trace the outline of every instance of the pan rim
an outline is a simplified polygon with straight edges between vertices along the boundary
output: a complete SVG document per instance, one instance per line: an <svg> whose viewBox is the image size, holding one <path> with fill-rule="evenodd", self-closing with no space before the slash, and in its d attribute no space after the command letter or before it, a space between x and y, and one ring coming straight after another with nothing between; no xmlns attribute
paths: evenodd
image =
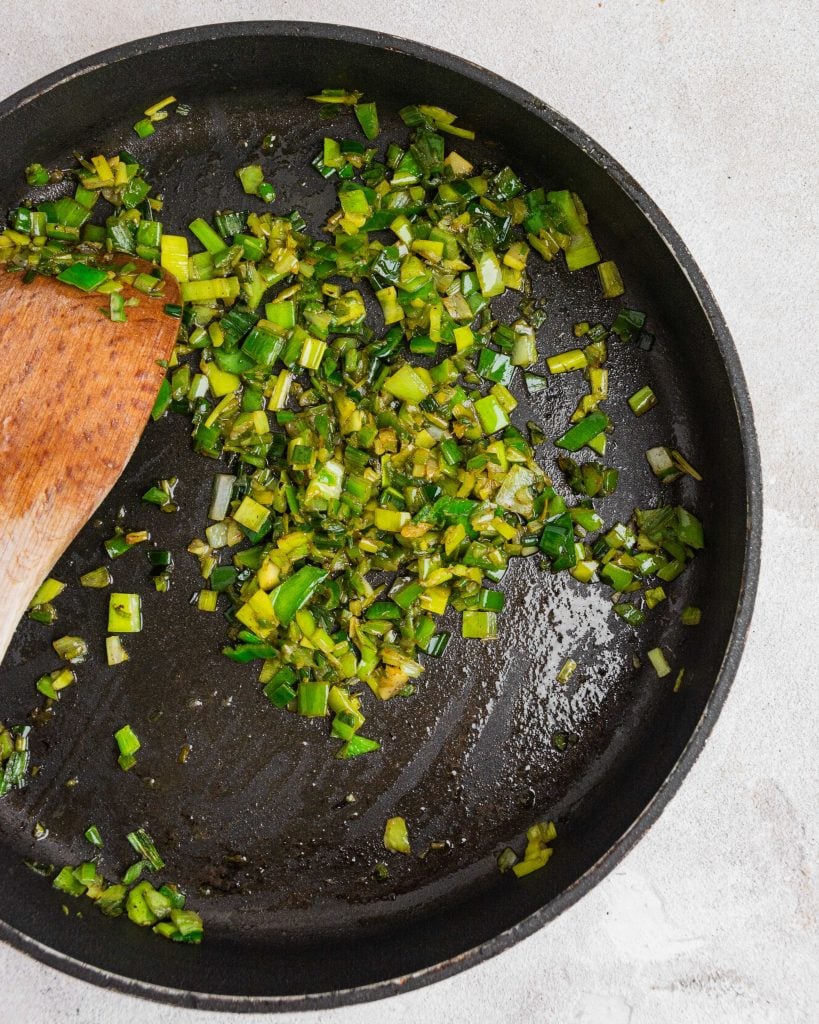
<svg viewBox="0 0 819 1024"><path fill-rule="evenodd" d="M718 304L685 243L649 195L615 159L572 122L531 93L475 63L422 43L369 29L319 22L265 20L217 23L180 29L120 44L84 58L39 79L0 102L0 120L39 97L80 76L147 51L208 40L260 35L269 36L319 38L395 51L444 68L481 83L530 112L566 137L608 174L649 221L682 270L706 318L728 376L742 438L742 453L747 494L744 561L739 595L731 633L707 703L682 753L642 812L601 858L556 898L521 921L487 941L435 965L401 976L342 990L297 995L243 996L193 992L128 978L59 952L0 919L0 938L43 963L88 982L132 995L189 1008L241 1012L281 1012L326 1009L381 999L449 977L495 956L545 926L587 893L619 863L658 818L701 753L725 701L740 662L753 611L759 576L763 505L761 463L749 392L734 342Z"/></svg>

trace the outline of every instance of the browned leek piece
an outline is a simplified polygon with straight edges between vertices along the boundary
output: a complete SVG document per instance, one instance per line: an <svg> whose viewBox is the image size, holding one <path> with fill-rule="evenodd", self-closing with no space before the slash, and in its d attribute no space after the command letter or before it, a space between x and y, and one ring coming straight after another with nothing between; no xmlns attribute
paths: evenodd
<svg viewBox="0 0 819 1024"><path fill-rule="evenodd" d="M169 359L180 322L164 312L165 303L179 303L177 281L167 276L162 297L150 297L125 286L124 297L137 296L140 304L129 307L127 323L113 323L107 315L108 296L86 292L42 275L25 284L21 273L0 271L0 660L5 653L18 622L40 583L119 477L138 442L165 372L158 362Z"/></svg>

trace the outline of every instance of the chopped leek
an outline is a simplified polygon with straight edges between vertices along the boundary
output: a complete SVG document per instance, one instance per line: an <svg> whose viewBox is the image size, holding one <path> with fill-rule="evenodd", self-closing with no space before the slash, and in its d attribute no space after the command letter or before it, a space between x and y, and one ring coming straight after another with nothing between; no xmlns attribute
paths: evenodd
<svg viewBox="0 0 819 1024"><path fill-rule="evenodd" d="M608 336L649 348L645 313L621 308L609 326L590 319L574 326L575 347L546 357L547 373L530 372L539 359L536 337L548 314L532 294L531 268L539 261L563 260L571 272L596 265L605 298L624 293L615 262L601 262L581 197L568 190L529 189L511 167L481 170L447 146L445 136L474 137L444 108L419 103L399 111L410 132L407 142L388 139L383 158L360 137L326 137L312 166L336 187L323 237L313 237L298 211L283 216L253 200L254 210L223 210L186 218L193 240L165 233L146 169L127 153L80 160L75 195L17 206L0 238L0 261L9 269L31 269L109 297L111 318L123 317L122 280L153 294L161 289L161 278L112 261L111 253L147 260L179 280L181 301L166 308L181 331L151 418L179 412L191 418L194 450L225 467L215 475L203 537L190 543L203 581L192 601L203 612L223 611L228 622L224 656L259 671L260 689L272 706L325 721L343 761L380 749L360 732L372 700L407 699L421 683L424 657L441 657L450 638L435 622L450 607L461 616L462 636L487 641L502 635L503 594L494 588L515 556L537 554L544 571L569 573L581 586L606 585L614 590L613 613L637 627L705 541L701 522L680 505L637 510L626 523L606 523L598 504L618 486L618 468L569 456L588 446L602 459L614 423L601 409L609 397ZM380 134L377 106L355 91L337 88L313 96L334 118L358 125L369 142ZM107 653L111 665L127 660L120 634L142 630L141 598L133 594L109 594ZM197 922L173 921L150 886L131 900L130 911L174 939ZM586 384L568 422L551 427L544 392L555 392L573 370ZM676 449L657 447L646 454L658 480L700 475ZM534 455L546 437L546 423L573 499L563 499ZM276 193L257 162L236 170L244 193L270 204ZM174 558L168 549L149 547L150 577L158 590L167 590ZM144 489L142 499L165 512L176 511L174 476ZM113 560L150 535L118 527L104 545ZM146 138L177 101L169 96L148 107L136 133ZM51 623L58 592L48 580L35 599L32 615ZM121 768L132 768L140 744L128 726L117 732ZM530 856L514 866L519 875L543 865L552 851L540 834ZM521 376L537 410L527 424L510 389ZM39 693L54 701L67 678L50 673L37 682ZM109 587L112 574L104 566L81 576L83 587ZM657 401L649 387L628 400L639 416ZM33 164L27 174L33 186L52 180L48 170ZM576 666L569 658L557 677L564 683Z"/></svg>
<svg viewBox="0 0 819 1024"><path fill-rule="evenodd" d="M671 673L671 668L661 648L657 647L648 651L647 656L658 677L663 678Z"/></svg>
<svg viewBox="0 0 819 1024"><path fill-rule="evenodd" d="M383 840L385 848L390 851L407 855L411 854L411 846L408 831L407 824L404 818L396 816L388 819L386 823Z"/></svg>

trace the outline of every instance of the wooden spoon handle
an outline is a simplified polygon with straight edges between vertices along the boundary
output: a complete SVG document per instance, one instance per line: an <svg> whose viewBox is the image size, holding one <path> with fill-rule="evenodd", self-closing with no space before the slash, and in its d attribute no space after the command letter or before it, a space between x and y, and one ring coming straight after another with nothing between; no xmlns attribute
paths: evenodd
<svg viewBox="0 0 819 1024"><path fill-rule="evenodd" d="M4 654L18 622L40 583L119 477L138 442L165 371L156 361L169 358L179 323L164 312L165 302L178 302L177 282L167 279L162 299L138 294L139 304L129 308L127 323L113 323L100 308L107 305L107 297L83 292L43 276L25 285L20 274L0 272L0 612L0 660Z"/></svg>

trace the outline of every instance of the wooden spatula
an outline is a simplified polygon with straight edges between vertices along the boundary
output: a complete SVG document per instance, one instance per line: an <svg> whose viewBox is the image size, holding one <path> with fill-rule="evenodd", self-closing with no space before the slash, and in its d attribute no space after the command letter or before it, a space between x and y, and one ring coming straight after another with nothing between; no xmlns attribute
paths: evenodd
<svg viewBox="0 0 819 1024"><path fill-rule="evenodd" d="M180 322L164 312L165 303L179 303L176 280L167 276L161 299L128 290L122 294L138 296L140 304L127 308L127 323L113 323L101 309L108 306L108 296L87 293L43 275L24 285L21 273L0 271L0 661L4 655L18 623L40 583L122 473L147 422L165 371L156 361L169 359Z"/></svg>

